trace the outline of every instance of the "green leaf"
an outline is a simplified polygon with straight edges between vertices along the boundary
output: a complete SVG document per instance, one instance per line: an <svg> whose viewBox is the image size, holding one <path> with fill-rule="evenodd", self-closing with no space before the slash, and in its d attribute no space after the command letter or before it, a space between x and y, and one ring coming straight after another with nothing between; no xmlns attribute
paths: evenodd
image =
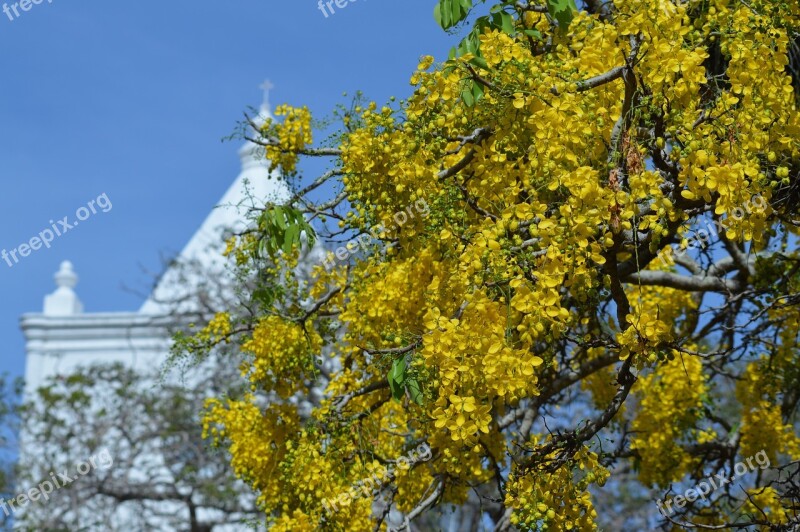
<svg viewBox="0 0 800 532"><path fill-rule="evenodd" d="M283 210L279 207L275 207L271 213L273 222L281 229L285 230L287 226L286 225L286 219Z"/></svg>
<svg viewBox="0 0 800 532"><path fill-rule="evenodd" d="M464 40L464 53L476 54L479 42L479 41L472 39L472 34Z"/></svg>
<svg viewBox="0 0 800 532"><path fill-rule="evenodd" d="M446 30L455 26L466 19L473 6L471 0L439 0L434 9L434 19L442 28Z"/></svg>
<svg viewBox="0 0 800 532"><path fill-rule="evenodd" d="M455 26L461 18L461 8L460 4L458 0L450 0L451 20L452 25Z"/></svg>
<svg viewBox="0 0 800 532"><path fill-rule="evenodd" d="M290 253L295 244L299 243L300 229L298 225L290 225L284 234L284 238L282 247L282 251L287 254Z"/></svg>
<svg viewBox="0 0 800 532"><path fill-rule="evenodd" d="M483 85L479 82L475 82L473 85L473 90L472 90L474 98L476 102L483 98L484 94L484 90Z"/></svg>
<svg viewBox="0 0 800 532"><path fill-rule="evenodd" d="M404 386L406 367L405 358L394 359L388 375L388 380L392 395L395 400L401 400L404 394L405 387Z"/></svg>
<svg viewBox="0 0 800 532"><path fill-rule="evenodd" d="M560 30L562 31L566 31L574 17L574 12L578 10L574 0L547 0L547 6L549 14L558 21Z"/></svg>
<svg viewBox="0 0 800 532"><path fill-rule="evenodd" d="M305 233L308 245L312 245L316 240L316 234L312 227L306 220L302 212L291 207L278 205L266 209L259 218L259 228L262 233L257 249L260 256L264 257L268 256L274 259L279 250L289 254L293 247L302 244L301 235Z"/></svg>
<svg viewBox="0 0 800 532"><path fill-rule="evenodd" d="M479 68L483 69L488 70L489 68L488 64L484 58L479 56L476 56L471 59L470 59L469 63Z"/></svg>
<svg viewBox="0 0 800 532"><path fill-rule="evenodd" d="M407 379L406 386L410 396L411 400L421 406L423 401L423 396L420 384L416 378L412 377Z"/></svg>
<svg viewBox="0 0 800 532"><path fill-rule="evenodd" d="M516 32L513 17L509 14L503 11L499 13L500 17L500 26L503 32L507 34L513 36Z"/></svg>
<svg viewBox="0 0 800 532"><path fill-rule="evenodd" d="M475 82L468 82L466 87L462 91L461 96L462 100L467 107L472 107L475 101L472 93L472 89L471 85Z"/></svg>
<svg viewBox="0 0 800 532"><path fill-rule="evenodd" d="M403 384L405 376L406 367L405 358L394 359L393 361L389 376L390 380L394 380L398 384Z"/></svg>

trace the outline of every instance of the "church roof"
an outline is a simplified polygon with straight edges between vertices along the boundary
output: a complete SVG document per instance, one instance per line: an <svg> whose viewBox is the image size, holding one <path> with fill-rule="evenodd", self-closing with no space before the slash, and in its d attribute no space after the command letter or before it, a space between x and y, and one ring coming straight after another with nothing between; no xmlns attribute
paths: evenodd
<svg viewBox="0 0 800 532"><path fill-rule="evenodd" d="M225 231L240 231L247 226L248 212L269 202L278 202L287 200L290 194L286 185L270 172L263 148L247 140L238 151L241 163L240 173L212 211L160 279L150 296L140 309L141 313L155 315L175 310L174 303L168 309L164 302L173 302L198 291L213 275L225 275L223 251L225 246ZM268 90L272 87L268 83L262 86L265 90L265 99L254 122L258 127L272 117L268 101ZM181 310L189 312L197 309L191 308L194 303L187 302ZM186 270L185 265L193 265L194 274Z"/></svg>

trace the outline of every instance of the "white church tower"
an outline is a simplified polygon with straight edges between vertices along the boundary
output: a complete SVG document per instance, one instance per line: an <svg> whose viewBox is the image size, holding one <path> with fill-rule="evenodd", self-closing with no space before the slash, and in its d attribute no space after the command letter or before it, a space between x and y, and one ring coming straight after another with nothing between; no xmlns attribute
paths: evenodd
<svg viewBox="0 0 800 532"><path fill-rule="evenodd" d="M167 268L149 297L137 312L85 313L77 293L78 275L69 261L64 261L55 276L56 290L44 298L43 312L22 315L21 325L26 341L26 393L28 397L50 377L69 373L78 366L98 362L124 362L134 368L153 368L163 363L169 351L169 326L175 324L171 314L176 311L174 301L183 300L178 312L196 312L197 303L187 297L202 290L211 278L218 286L220 274L225 276L222 238L224 230L244 228L248 208L261 206L267 201L288 200L288 190L284 183L271 174L261 147L248 141L239 150L242 170L174 262L178 264L197 266L195 273L176 267ZM259 126L271 117L269 102L270 82L262 84L264 99L255 122Z"/></svg>
<svg viewBox="0 0 800 532"><path fill-rule="evenodd" d="M180 321L175 315L201 311L201 304L189 297L208 289L226 284L220 282L221 276L231 275L224 268L224 231L243 229L246 225L248 211L265 203L289 199L289 193L285 184L270 172L262 147L248 141L239 149L242 170L181 252L160 278L149 297L138 311L92 313L85 310L80 300L79 273L70 261L64 261L55 275L55 290L44 298L43 312L23 314L20 324L26 341L25 400L35 399L37 390L53 377L69 375L79 368L98 363L122 363L135 370L148 371L161 367L167 359L171 343L171 332ZM268 98L271 85L268 81L263 86L264 100L255 121L259 126L271 117ZM35 442L27 442L24 432L20 437L21 456L37 452ZM190 263L197 267L188 270L182 267ZM123 523L125 510L121 510Z"/></svg>

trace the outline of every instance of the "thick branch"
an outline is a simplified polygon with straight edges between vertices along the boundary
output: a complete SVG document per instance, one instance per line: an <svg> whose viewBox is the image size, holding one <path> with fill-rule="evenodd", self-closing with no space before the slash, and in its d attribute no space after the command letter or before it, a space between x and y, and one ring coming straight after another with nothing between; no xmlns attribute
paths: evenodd
<svg viewBox="0 0 800 532"><path fill-rule="evenodd" d="M735 280L716 277L707 277L694 275L690 276L685 276L671 272L646 270L640 272L634 273L623 279L623 282L651 286L660 286L693 292L716 292L726 294L737 292L740 288L740 283Z"/></svg>

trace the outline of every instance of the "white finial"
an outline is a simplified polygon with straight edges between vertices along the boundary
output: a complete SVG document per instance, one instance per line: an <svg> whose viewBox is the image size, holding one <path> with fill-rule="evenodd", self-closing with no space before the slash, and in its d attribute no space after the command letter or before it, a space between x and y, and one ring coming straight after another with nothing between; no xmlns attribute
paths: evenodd
<svg viewBox="0 0 800 532"><path fill-rule="evenodd" d="M63 261L60 266L60 270L54 276L57 287L64 287L72 289L77 285L78 277L74 272L72 263L69 261Z"/></svg>
<svg viewBox="0 0 800 532"><path fill-rule="evenodd" d="M65 261L61 263L59 271L54 276L57 288L52 294L45 296L44 303L44 314L51 316L66 316L78 314L82 312L83 308L81 303L73 289L77 285L78 277L74 271L71 261Z"/></svg>
<svg viewBox="0 0 800 532"><path fill-rule="evenodd" d="M259 87L264 91L263 97L262 108L268 111L271 109L270 104L269 98L270 94L270 90L275 88L274 84L269 80L265 80Z"/></svg>

